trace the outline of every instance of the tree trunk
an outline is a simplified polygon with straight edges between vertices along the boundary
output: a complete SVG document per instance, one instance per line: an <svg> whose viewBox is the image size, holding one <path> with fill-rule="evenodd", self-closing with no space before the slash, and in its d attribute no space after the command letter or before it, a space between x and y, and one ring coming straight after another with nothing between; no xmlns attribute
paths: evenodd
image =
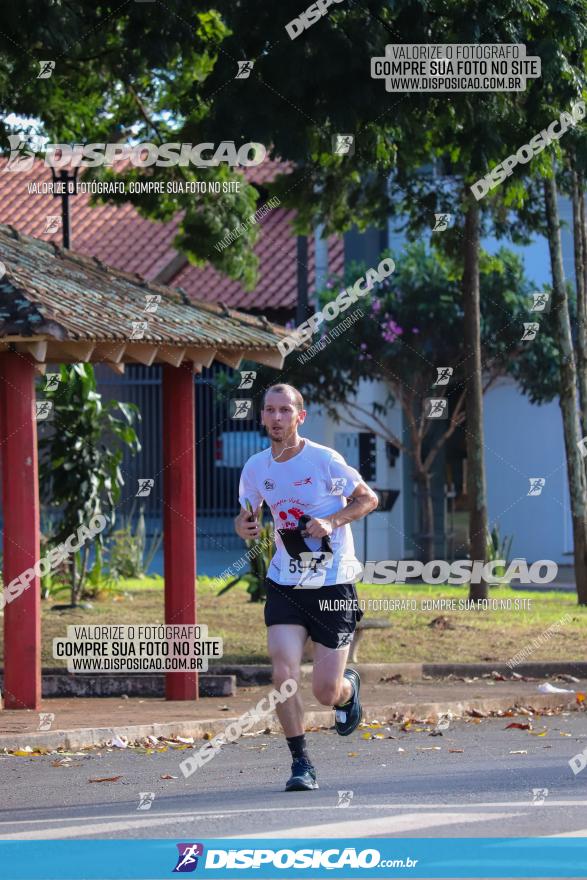
<svg viewBox="0 0 587 880"><path fill-rule="evenodd" d="M573 529L574 547L574 562L578 601L582 605L587 605L587 551L585 485L585 473L578 445L580 437L579 420L577 410L577 379L571 330L568 300L563 268L554 160L553 162L553 177L544 180L545 205L553 286L553 298L552 307L555 317L555 331L557 344L561 353L560 374L560 403L562 414Z"/></svg>
<svg viewBox="0 0 587 880"><path fill-rule="evenodd" d="M478 202L468 195L465 219L463 291L465 363L468 377L466 388L467 488L469 504L469 547L471 559L485 562L488 524L484 459L483 398L481 363L479 257L480 241L480 215ZM488 584L483 580L477 584L471 584L469 596L472 601L488 598Z"/></svg>
<svg viewBox="0 0 587 880"><path fill-rule="evenodd" d="M421 471L416 473L416 482L419 492L419 496L417 500L417 509L419 510L420 536L417 547L424 558L420 559L425 563L435 558L435 547L434 514L432 490L431 472Z"/></svg>
<svg viewBox="0 0 587 880"><path fill-rule="evenodd" d="M72 555L70 566L71 588L71 606L76 608L77 604L77 578L76 555L75 551Z"/></svg>
<svg viewBox="0 0 587 880"><path fill-rule="evenodd" d="M581 429L583 439L587 434L587 311L585 297L585 267L584 234L583 226L584 220L584 185L583 176L573 168L572 179L573 233L577 304L577 341L576 350Z"/></svg>

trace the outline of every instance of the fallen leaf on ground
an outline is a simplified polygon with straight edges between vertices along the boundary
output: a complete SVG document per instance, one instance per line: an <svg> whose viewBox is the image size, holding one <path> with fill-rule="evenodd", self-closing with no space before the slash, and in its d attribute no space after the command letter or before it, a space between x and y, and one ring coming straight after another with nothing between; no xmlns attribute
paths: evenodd
<svg viewBox="0 0 587 880"><path fill-rule="evenodd" d="M16 756L29 756L33 753L33 749L29 746L26 747L22 749L18 749L13 751L12 754Z"/></svg>
<svg viewBox="0 0 587 880"><path fill-rule="evenodd" d="M540 731L542 732L531 731L531 735L542 737L546 736L548 732L547 730Z"/></svg>
<svg viewBox="0 0 587 880"><path fill-rule="evenodd" d="M465 751L462 749L449 749L447 750L451 753L462 753Z"/></svg>
<svg viewBox="0 0 587 880"><path fill-rule="evenodd" d="M576 696L576 699L577 703L583 703L585 700L585 694L581 692L578 692Z"/></svg>
<svg viewBox="0 0 587 880"><path fill-rule="evenodd" d="M562 736L569 737L573 736L571 735L573 734L561 731L558 733Z"/></svg>
<svg viewBox="0 0 587 880"><path fill-rule="evenodd" d="M468 713L471 717L476 718L484 718L488 717L486 713L480 710L476 709L470 709L472 710L468 710Z"/></svg>
<svg viewBox="0 0 587 880"><path fill-rule="evenodd" d="M116 782L123 777L121 775L111 777L95 778L88 779L88 783Z"/></svg>
<svg viewBox="0 0 587 880"><path fill-rule="evenodd" d="M508 729L513 728L523 730L532 730L531 722L524 723L516 722L512 722L507 725L504 729Z"/></svg>
<svg viewBox="0 0 587 880"><path fill-rule="evenodd" d="M161 774L160 779L165 780L171 780L178 779L178 777L167 773L163 774Z"/></svg>
<svg viewBox="0 0 587 880"><path fill-rule="evenodd" d="M411 728L411 722L409 721L405 721L400 728L400 730L405 731L410 730Z"/></svg>
<svg viewBox="0 0 587 880"><path fill-rule="evenodd" d="M538 685L538 691L541 693L551 694L558 693L574 693L573 689L568 689L558 688L554 686L549 682L545 682Z"/></svg>
<svg viewBox="0 0 587 880"><path fill-rule="evenodd" d="M455 628L453 623L446 616L442 615L435 618L427 624L428 627L436 629L442 631Z"/></svg>
<svg viewBox="0 0 587 880"><path fill-rule="evenodd" d="M356 752L350 752L348 753L347 753L349 757L357 757L358 755L358 753Z"/></svg>

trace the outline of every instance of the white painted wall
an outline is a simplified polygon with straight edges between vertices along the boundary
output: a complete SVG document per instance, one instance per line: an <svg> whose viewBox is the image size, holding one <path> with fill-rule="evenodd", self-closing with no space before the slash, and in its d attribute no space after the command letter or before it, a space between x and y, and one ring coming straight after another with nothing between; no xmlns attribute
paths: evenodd
<svg viewBox="0 0 587 880"><path fill-rule="evenodd" d="M572 557L565 556L572 548L572 537L561 412L557 401L541 406L532 405L511 379L503 379L485 394L484 412L485 446L489 521L491 526L498 521L502 535L513 535L512 554L533 561L537 559L550 559L559 564L572 562ZM529 478L544 477L546 482L540 496L528 496Z"/></svg>
<svg viewBox="0 0 587 880"><path fill-rule="evenodd" d="M367 551L369 560L400 559L404 556L403 479L402 475L401 454L393 468L389 466L383 438L376 437L376 480L369 485L376 489L400 489L400 495L392 510L386 513L374 511L367 519ZM307 418L301 434L316 442L337 449L337 434L344 432L359 433L357 429L331 419L318 407L309 405ZM369 406L374 399L382 400L386 397L383 383L360 381L357 398L363 406ZM364 542L365 527L364 520L352 525L353 534L358 558L364 562L365 540ZM387 420L391 428L398 436L402 437L402 415L399 406L389 410ZM349 456L349 464L353 464Z"/></svg>

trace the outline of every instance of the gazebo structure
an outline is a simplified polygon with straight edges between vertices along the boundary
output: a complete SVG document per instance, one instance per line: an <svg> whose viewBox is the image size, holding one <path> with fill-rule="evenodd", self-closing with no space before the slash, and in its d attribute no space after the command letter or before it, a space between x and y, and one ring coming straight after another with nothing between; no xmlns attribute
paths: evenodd
<svg viewBox="0 0 587 880"><path fill-rule="evenodd" d="M4 512L3 567L4 586L33 566L40 556L40 534L35 382L36 373L44 373L48 363L104 363L120 374L126 364L162 364L163 422L163 474L165 605L165 623L196 623L195 403L193 374L217 361L236 369L244 359L278 368L284 363L276 344L287 331L261 319L215 305L192 301L179 289L166 288L114 269L95 260L18 233L14 228L0 225L0 449ZM39 709L41 695L40 581L35 577L28 588L4 608L4 709ZM197 672L166 673L166 699L190 700L199 698Z"/></svg>

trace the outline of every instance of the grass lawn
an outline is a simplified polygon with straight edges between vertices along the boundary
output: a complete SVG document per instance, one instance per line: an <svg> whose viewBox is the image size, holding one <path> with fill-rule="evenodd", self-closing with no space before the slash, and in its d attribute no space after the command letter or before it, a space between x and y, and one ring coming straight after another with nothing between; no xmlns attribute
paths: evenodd
<svg viewBox="0 0 587 880"><path fill-rule="evenodd" d="M360 660L364 662L439 662L506 661L563 616L568 613L572 619L555 632L529 656L528 660L587 660L587 608L577 606L575 593L517 591L502 587L490 589L490 598L496 600L511 600L511 609L478 611L422 610L420 602L433 599L467 600L467 588L450 586L386 585L358 584L359 601L366 602L365 617L380 617L391 621L391 629L373 631L366 634L361 646ZM117 591L100 600L93 600L91 609L52 611L51 605L68 602L67 593L42 602L43 665L62 665L52 658L52 638L65 636L67 624L122 623L163 623L163 579L156 577L121 582ZM222 597L217 599L218 588L211 579L198 578L198 621L209 626L209 635L224 638L224 662L267 662L263 604L251 603L242 582ZM368 603L377 600L390 601L401 600L416 600L417 610L370 610ZM444 616L452 628L429 627L430 621ZM0 646L4 638L0 626ZM516 599L521 607L515 611Z"/></svg>

